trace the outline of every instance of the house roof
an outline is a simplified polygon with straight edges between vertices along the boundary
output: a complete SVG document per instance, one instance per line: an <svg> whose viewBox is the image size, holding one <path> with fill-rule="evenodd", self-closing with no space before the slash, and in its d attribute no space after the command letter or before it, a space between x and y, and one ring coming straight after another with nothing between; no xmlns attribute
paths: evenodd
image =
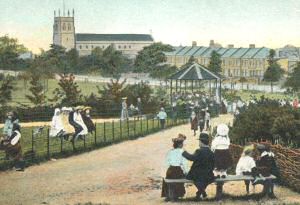
<svg viewBox="0 0 300 205"><path fill-rule="evenodd" d="M76 41L149 41L153 42L154 40L152 36L148 34L97 34L81 33L77 33L76 36Z"/></svg>
<svg viewBox="0 0 300 205"><path fill-rule="evenodd" d="M197 63L194 63L188 67L182 69L176 73L170 76L169 79L176 80L212 80L221 79L221 76L210 71L205 67Z"/></svg>
<svg viewBox="0 0 300 205"><path fill-rule="evenodd" d="M213 47L193 46L181 46L177 47L174 47L174 51L170 52L165 52L165 55L170 56L183 56L188 57L192 56L197 57L210 57L212 51L216 51L217 53L221 55L221 58L251 58L258 59L263 58L267 58L269 54L269 48L262 47L260 48L222 48L224 47L218 48Z"/></svg>

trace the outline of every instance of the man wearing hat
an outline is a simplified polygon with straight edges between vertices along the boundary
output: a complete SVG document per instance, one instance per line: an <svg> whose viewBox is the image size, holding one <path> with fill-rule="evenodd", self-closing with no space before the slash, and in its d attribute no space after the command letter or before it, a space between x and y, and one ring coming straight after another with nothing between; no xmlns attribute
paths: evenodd
<svg viewBox="0 0 300 205"><path fill-rule="evenodd" d="M207 133L203 132L202 132L199 139L200 143L199 144L200 148L196 150L194 154L189 154L188 152L184 151L182 154L185 158L193 162L192 166L186 178L194 181L194 183L198 190L196 194L196 200L200 200L207 197L206 191L205 191L207 186L214 181L214 176L213 172L214 166L214 155L209 146L209 137Z"/></svg>

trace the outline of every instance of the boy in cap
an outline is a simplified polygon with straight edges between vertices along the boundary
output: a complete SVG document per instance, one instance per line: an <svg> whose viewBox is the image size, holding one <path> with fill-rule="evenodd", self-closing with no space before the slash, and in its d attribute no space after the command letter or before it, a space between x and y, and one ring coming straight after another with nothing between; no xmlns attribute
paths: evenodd
<svg viewBox="0 0 300 205"><path fill-rule="evenodd" d="M208 185L214 181L214 176L213 172L214 166L214 155L209 146L209 137L207 133L203 132L201 132L199 140L200 140L199 145L200 148L196 150L194 154L189 154L188 152L184 151L182 154L185 158L193 162L192 166L186 178L194 181L194 183L198 190L196 194L196 200L200 200L205 198L207 197L206 188Z"/></svg>

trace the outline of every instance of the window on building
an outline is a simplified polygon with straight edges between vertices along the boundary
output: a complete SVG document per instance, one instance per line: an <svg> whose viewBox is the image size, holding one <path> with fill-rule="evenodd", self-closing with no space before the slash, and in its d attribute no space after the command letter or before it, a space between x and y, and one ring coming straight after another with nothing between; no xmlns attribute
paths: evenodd
<svg viewBox="0 0 300 205"><path fill-rule="evenodd" d="M105 47L106 46L102 46L103 50Z"/></svg>
<svg viewBox="0 0 300 205"><path fill-rule="evenodd" d="M82 49L82 47L83 46L79 45L79 49Z"/></svg>
<svg viewBox="0 0 300 205"><path fill-rule="evenodd" d="M91 48L93 49L94 47L92 44Z"/></svg>
<svg viewBox="0 0 300 205"><path fill-rule="evenodd" d="M121 46L119 44L118 48L121 49Z"/></svg>
<svg viewBox="0 0 300 205"><path fill-rule="evenodd" d="M63 25L63 30L66 30L66 26L64 22Z"/></svg>
<svg viewBox="0 0 300 205"><path fill-rule="evenodd" d="M88 49L88 45L86 45L86 49Z"/></svg>
<svg viewBox="0 0 300 205"><path fill-rule="evenodd" d="M131 45L127 46L130 48L128 49L131 49Z"/></svg>
<svg viewBox="0 0 300 205"><path fill-rule="evenodd" d="M68 23L68 30L71 30L71 25L72 24Z"/></svg>
<svg viewBox="0 0 300 205"><path fill-rule="evenodd" d="M124 45L124 49L126 49L126 45Z"/></svg>
<svg viewBox="0 0 300 205"><path fill-rule="evenodd" d="M70 39L66 38L66 42L67 41Z"/></svg>

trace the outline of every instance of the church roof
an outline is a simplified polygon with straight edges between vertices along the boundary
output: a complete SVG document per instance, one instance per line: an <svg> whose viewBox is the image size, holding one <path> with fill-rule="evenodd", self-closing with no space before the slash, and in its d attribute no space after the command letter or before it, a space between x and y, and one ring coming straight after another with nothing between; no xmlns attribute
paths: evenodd
<svg viewBox="0 0 300 205"><path fill-rule="evenodd" d="M170 76L168 79L177 80L218 80L222 78L223 77L218 74L216 74L210 71L205 67L204 66L197 63L193 63L193 64L187 67L180 70L176 73Z"/></svg>
<svg viewBox="0 0 300 205"><path fill-rule="evenodd" d="M147 34L95 34L81 33L77 33L76 36L76 41L154 41L153 37L151 35Z"/></svg>

